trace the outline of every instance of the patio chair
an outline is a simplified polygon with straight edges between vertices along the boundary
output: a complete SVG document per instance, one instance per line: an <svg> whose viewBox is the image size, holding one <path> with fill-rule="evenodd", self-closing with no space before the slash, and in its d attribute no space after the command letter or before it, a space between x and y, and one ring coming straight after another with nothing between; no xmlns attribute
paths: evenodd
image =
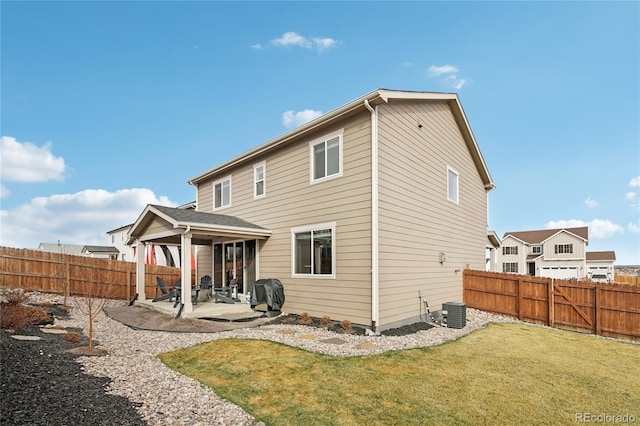
<svg viewBox="0 0 640 426"><path fill-rule="evenodd" d="M212 280L211 276L207 275L206 275L201 278L200 283L200 288L207 293L207 299L211 297L212 295Z"/></svg>
<svg viewBox="0 0 640 426"><path fill-rule="evenodd" d="M181 279L176 280L176 300L174 304L174 308L175 307L180 303L181 297ZM198 305L197 304L199 293L201 289L200 287L193 286L191 289L192 294L191 299L192 297L192 302L194 305Z"/></svg>
<svg viewBox="0 0 640 426"><path fill-rule="evenodd" d="M161 277L157 276L156 279L155 296L152 300L152 302L155 302L167 300L171 301L176 295L175 287L168 288ZM158 291L161 291L159 296Z"/></svg>
<svg viewBox="0 0 640 426"><path fill-rule="evenodd" d="M215 302L218 303L219 301L224 303L233 304L240 301L237 297L234 297L234 294L237 294L237 283L238 279L234 277L230 282L228 286L219 288L214 288L214 294L213 294Z"/></svg>

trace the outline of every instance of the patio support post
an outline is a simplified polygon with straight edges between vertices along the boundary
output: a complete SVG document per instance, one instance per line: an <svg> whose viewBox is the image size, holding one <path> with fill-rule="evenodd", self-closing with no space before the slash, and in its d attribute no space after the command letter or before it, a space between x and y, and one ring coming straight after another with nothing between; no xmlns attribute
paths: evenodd
<svg viewBox="0 0 640 426"><path fill-rule="evenodd" d="M181 293L181 300L184 305L183 312L186 313L191 313L193 309L191 297L191 289L192 285L191 280L192 271L191 267L192 245L192 237L191 232L187 231L181 235L182 257L181 261L182 265L181 272L181 280L182 284Z"/></svg>
<svg viewBox="0 0 640 426"><path fill-rule="evenodd" d="M145 243L137 239L136 274L136 292L138 296L137 300L142 301L146 300L145 287L146 270L145 269Z"/></svg>

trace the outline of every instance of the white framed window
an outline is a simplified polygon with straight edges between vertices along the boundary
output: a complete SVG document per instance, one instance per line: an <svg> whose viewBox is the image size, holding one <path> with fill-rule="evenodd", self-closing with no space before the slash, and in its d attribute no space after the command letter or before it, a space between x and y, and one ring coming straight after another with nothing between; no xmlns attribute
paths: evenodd
<svg viewBox="0 0 640 426"><path fill-rule="evenodd" d="M333 222L294 228L291 229L292 261L292 277L335 278L335 272L336 264L335 259L336 231L336 223Z"/></svg>
<svg viewBox="0 0 640 426"><path fill-rule="evenodd" d="M569 254L573 253L573 244L556 244L555 247L555 254Z"/></svg>
<svg viewBox="0 0 640 426"><path fill-rule="evenodd" d="M504 263L503 264L503 272L506 273L518 273L518 263L516 262L506 262Z"/></svg>
<svg viewBox="0 0 640 426"><path fill-rule="evenodd" d="M213 184L214 190L214 210L215 210L231 206L231 175L224 178L214 182Z"/></svg>
<svg viewBox="0 0 640 426"><path fill-rule="evenodd" d="M535 254L541 254L542 252L542 247L540 246L532 246L532 253Z"/></svg>
<svg viewBox="0 0 640 426"><path fill-rule="evenodd" d="M343 129L320 138L309 143L310 153L311 172L310 179L311 183L320 182L342 176L342 161Z"/></svg>
<svg viewBox="0 0 640 426"><path fill-rule="evenodd" d="M264 161L254 165L254 199L264 197L266 193L266 166Z"/></svg>
<svg viewBox="0 0 640 426"><path fill-rule="evenodd" d="M518 247L516 246L503 246L503 255L517 255L518 253Z"/></svg>
<svg viewBox="0 0 640 426"><path fill-rule="evenodd" d="M451 167L447 166L447 196L448 200L453 202L457 204L459 203L459 173Z"/></svg>

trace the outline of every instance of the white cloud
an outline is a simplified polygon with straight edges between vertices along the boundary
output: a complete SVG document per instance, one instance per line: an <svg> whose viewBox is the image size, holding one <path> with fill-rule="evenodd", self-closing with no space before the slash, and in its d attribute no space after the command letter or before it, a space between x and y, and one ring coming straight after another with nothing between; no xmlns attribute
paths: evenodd
<svg viewBox="0 0 640 426"><path fill-rule="evenodd" d="M298 47L306 49L314 49L320 52L336 47L337 47L338 43L335 39L330 38L310 37L306 37L294 32L286 32L280 37L271 40L265 45L259 43L251 46L254 49L262 50L272 46L281 48Z"/></svg>
<svg viewBox="0 0 640 426"><path fill-rule="evenodd" d="M638 199L638 193L634 192L628 192L625 194L625 198L630 201L634 201Z"/></svg>
<svg viewBox="0 0 640 426"><path fill-rule="evenodd" d="M468 80L463 78L459 78L458 75L459 69L456 67L448 64L440 66L432 65L427 69L427 75L430 77L444 77L441 81L442 85L446 87L451 88L456 90L460 90L467 84Z"/></svg>
<svg viewBox="0 0 640 426"><path fill-rule="evenodd" d="M640 227L638 224L630 222L628 225L628 228L631 233L639 233L640 231Z"/></svg>
<svg viewBox="0 0 640 426"><path fill-rule="evenodd" d="M295 112L293 110L289 110L282 114L282 121L283 125L287 128L291 128L299 126L308 122L322 115L321 111L310 110L306 110Z"/></svg>
<svg viewBox="0 0 640 426"><path fill-rule="evenodd" d="M587 226L589 229L589 238L594 238L599 239L611 237L617 233L624 233L624 227L607 220L597 219L587 222L580 220L572 219L570 220L549 221L545 226L547 228L565 228L582 227Z"/></svg>
<svg viewBox="0 0 640 426"><path fill-rule="evenodd" d="M40 242L61 242L71 244L84 244L107 245L107 231L132 223L136 220L147 204L155 204L175 206L166 196L157 197L151 190L143 188L134 188L110 192L99 189L88 189L72 194L58 194L45 197L38 197L12 210L0 210L2 225L0 232L0 245L23 248L36 248Z"/></svg>
<svg viewBox="0 0 640 426"><path fill-rule="evenodd" d="M633 178L632 178L629 183L629 186L632 187L640 187L640 176L638 176Z"/></svg>
<svg viewBox="0 0 640 426"><path fill-rule="evenodd" d="M45 182L51 180L55 180L60 181L64 180L64 175L66 168L63 157L55 157L51 151L51 143L47 143L41 147L39 147L29 142L19 142L14 137L2 136L0 139L0 159L1 163L0 174L0 178L5 181L22 182Z"/></svg>
<svg viewBox="0 0 640 426"><path fill-rule="evenodd" d="M594 208L598 206L599 204L598 202L592 199L590 195L589 195L585 201L586 205L590 208Z"/></svg>
<svg viewBox="0 0 640 426"><path fill-rule="evenodd" d="M427 71L429 76L439 76L443 74L455 74L459 71L457 67L450 65L446 64L448 65L438 66L433 65L429 67Z"/></svg>
<svg viewBox="0 0 640 426"><path fill-rule="evenodd" d="M0 184L0 199L9 196L11 193L4 185Z"/></svg>

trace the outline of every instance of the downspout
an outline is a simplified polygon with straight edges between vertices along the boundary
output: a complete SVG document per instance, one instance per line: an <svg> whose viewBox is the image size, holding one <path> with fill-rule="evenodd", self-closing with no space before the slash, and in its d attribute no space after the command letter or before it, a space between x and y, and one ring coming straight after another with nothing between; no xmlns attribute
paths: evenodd
<svg viewBox="0 0 640 426"><path fill-rule="evenodd" d="M378 229L379 224L378 205L378 134L377 109L372 108L367 99L364 100L365 107L371 112L371 197L372 202L371 207L371 227L372 231L371 240L371 259L372 263L371 290L371 325L372 331L376 332L379 320L379 280L378 247L379 242Z"/></svg>

